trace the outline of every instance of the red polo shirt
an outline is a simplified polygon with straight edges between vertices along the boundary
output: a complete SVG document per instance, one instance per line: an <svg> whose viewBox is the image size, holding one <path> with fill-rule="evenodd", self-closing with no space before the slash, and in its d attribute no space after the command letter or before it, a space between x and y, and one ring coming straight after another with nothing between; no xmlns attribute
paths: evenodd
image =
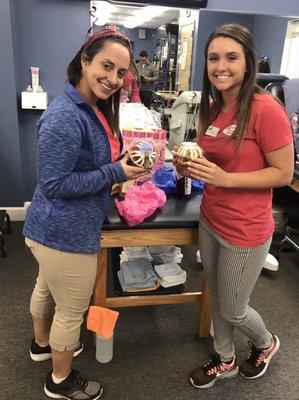
<svg viewBox="0 0 299 400"><path fill-rule="evenodd" d="M109 141L111 153L111 163L115 162L118 158L120 154L120 143L118 137L115 137L103 113L99 110L96 113L98 118L103 126L106 134Z"/></svg>
<svg viewBox="0 0 299 400"><path fill-rule="evenodd" d="M204 134L199 140L199 144L204 150L204 154L206 158L228 172L244 172L260 170L267 167L265 154L291 143L293 139L288 117L283 107L275 100L267 94L255 94L250 121L241 148L237 151L237 144L235 139L230 139L231 132L236 124L235 113L235 108L228 110L226 113L222 112L212 123L213 128L209 131L210 135ZM206 184L201 205L202 214L214 230L229 243L243 247L251 247L258 246L266 242L273 233L274 229L274 222L272 212L272 189L235 189L218 187L211 184Z"/></svg>

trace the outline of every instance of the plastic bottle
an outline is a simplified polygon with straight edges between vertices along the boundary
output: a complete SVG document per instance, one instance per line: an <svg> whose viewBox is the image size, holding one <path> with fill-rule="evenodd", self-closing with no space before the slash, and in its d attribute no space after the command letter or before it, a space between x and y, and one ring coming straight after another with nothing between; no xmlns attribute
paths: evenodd
<svg viewBox="0 0 299 400"><path fill-rule="evenodd" d="M100 335L96 334L96 358L98 362L103 363L107 363L111 361L113 357L113 334L109 339L105 339L100 336Z"/></svg>
<svg viewBox="0 0 299 400"><path fill-rule="evenodd" d="M177 173L176 178L176 190L178 199L182 200L186 200L190 198L191 196L191 178L185 177Z"/></svg>

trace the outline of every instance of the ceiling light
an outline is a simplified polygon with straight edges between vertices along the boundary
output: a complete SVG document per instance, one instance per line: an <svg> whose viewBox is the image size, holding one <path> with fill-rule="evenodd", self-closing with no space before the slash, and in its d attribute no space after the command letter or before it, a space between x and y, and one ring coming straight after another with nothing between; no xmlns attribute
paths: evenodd
<svg viewBox="0 0 299 400"><path fill-rule="evenodd" d="M127 18L123 21L123 25L127 28L135 28L136 26L140 26L145 22L150 20L162 14L169 9L167 7L155 6L148 6L134 12L134 15Z"/></svg>
<svg viewBox="0 0 299 400"><path fill-rule="evenodd" d="M110 17L111 13L115 11L117 7L114 4L108 3L105 1L96 1L95 4L97 9L95 15L96 19L94 21L95 25L101 26L105 25L108 21Z"/></svg>

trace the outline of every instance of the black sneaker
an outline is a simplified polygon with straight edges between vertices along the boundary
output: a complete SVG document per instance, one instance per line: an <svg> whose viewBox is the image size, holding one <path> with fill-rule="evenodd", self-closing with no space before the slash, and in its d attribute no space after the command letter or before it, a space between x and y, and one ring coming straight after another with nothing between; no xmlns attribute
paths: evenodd
<svg viewBox="0 0 299 400"><path fill-rule="evenodd" d="M46 347L42 347L38 345L35 341L35 338L33 338L30 348L30 356L33 361L44 361L52 358L51 348L48 344ZM74 354L74 358L82 352L84 348L84 345L80 340Z"/></svg>
<svg viewBox="0 0 299 400"><path fill-rule="evenodd" d="M197 388L205 389L213 386L218 379L232 378L238 375L238 367L236 363L236 357L234 356L231 362L227 363L221 361L219 354L210 354L210 361L206 364L199 367L190 375L190 381L193 386Z"/></svg>
<svg viewBox="0 0 299 400"><path fill-rule="evenodd" d="M95 400L99 399L102 393L103 389L99 383L90 381L86 378L81 375L78 370L72 369L72 370L68 377L62 382L58 384L54 384L52 377L52 371L47 375L46 382L44 386L44 390L47 396L51 398L59 399L78 400Z"/></svg>
<svg viewBox="0 0 299 400"><path fill-rule="evenodd" d="M278 350L280 346L280 342L277 336L272 334L273 340L271 346L267 349L259 349L255 347L251 341L247 341L250 347L250 352L248 356L241 365L240 370L241 375L248 379L253 379L257 378L261 376L265 373L272 358Z"/></svg>

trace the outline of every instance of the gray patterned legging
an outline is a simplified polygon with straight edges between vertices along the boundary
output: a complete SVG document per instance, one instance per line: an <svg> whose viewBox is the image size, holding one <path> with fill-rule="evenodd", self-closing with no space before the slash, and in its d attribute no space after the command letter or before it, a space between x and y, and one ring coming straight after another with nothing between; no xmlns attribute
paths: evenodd
<svg viewBox="0 0 299 400"><path fill-rule="evenodd" d="M248 304L250 296L258 278L270 247L272 237L263 245L251 248L245 248L232 245L228 243L214 232L202 216L200 216L199 231L199 245L203 268L210 285L212 300L212 310L214 329L214 346L215 350L221 357L222 361L229 361L235 353L235 349L233 341L233 332L235 327L244 333L254 344L257 348L266 348L270 346L272 338L263 321L260 315L252 308Z"/></svg>

